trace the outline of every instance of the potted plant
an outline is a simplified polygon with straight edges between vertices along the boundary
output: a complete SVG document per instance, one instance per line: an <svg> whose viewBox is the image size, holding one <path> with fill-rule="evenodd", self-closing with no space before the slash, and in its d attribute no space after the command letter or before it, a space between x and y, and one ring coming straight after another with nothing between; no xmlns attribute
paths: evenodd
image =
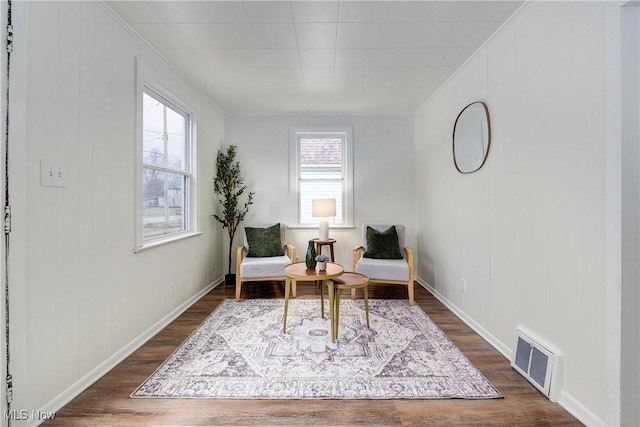
<svg viewBox="0 0 640 427"><path fill-rule="evenodd" d="M220 213L214 213L213 216L228 232L229 240L228 263L228 272L225 276L225 284L231 284L235 283L235 274L231 274L232 268L232 256L233 242L235 234L239 225L244 219L249 210L249 206L253 203L253 198L254 192L249 192L244 203L241 208L241 198L247 188L241 175L240 165L236 158L236 145L229 145L226 150L218 149L216 163L216 172L214 180L214 192L219 195L218 199L221 209Z"/></svg>
<svg viewBox="0 0 640 427"><path fill-rule="evenodd" d="M326 266L328 261L330 260L329 256L324 254L321 254L316 256L317 266L318 270L322 271L326 270Z"/></svg>

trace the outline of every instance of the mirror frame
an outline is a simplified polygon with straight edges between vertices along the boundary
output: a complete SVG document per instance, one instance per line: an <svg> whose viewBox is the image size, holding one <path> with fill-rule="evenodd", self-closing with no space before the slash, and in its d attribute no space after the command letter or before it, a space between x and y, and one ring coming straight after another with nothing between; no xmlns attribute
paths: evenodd
<svg viewBox="0 0 640 427"><path fill-rule="evenodd" d="M458 115L455 121L453 129L452 142L452 152L454 164L458 172L462 174L467 174L475 172L482 168L482 167L486 162L489 152L491 144L491 125L489 113L487 105L481 101L474 101L463 108ZM480 104L484 111L486 119L487 125L487 138L488 136L487 146L482 161L479 166L475 169L470 171L462 171L458 165L456 158L455 149L456 146L455 141L456 130L458 122L460 118L467 109L476 104Z"/></svg>

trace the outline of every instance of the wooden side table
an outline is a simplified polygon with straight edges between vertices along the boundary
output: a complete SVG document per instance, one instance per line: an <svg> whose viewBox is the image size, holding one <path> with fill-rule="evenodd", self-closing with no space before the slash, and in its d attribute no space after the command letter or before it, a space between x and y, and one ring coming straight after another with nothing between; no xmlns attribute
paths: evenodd
<svg viewBox="0 0 640 427"><path fill-rule="evenodd" d="M344 273L344 268L340 265L328 261L326 270L307 269L305 262L296 262L288 265L283 269L286 277L285 284L285 297L284 306L283 329L283 333L286 333L286 325L288 309L288 305L292 281L323 281L323 288L326 284L330 292L329 293L330 316L332 335L334 335L334 303L333 298L334 296L333 279L340 276ZM322 317L324 317L324 295L322 292L321 297L321 309Z"/></svg>
<svg viewBox="0 0 640 427"><path fill-rule="evenodd" d="M330 239L324 240L320 240L319 238L315 238L311 240L313 240L315 244L315 248L316 252L318 255L322 253L322 247L325 246L329 246L330 252L330 258L331 262L335 262L334 250L334 246L333 246L336 241L336 239L328 238Z"/></svg>
<svg viewBox="0 0 640 427"><path fill-rule="evenodd" d="M330 298L330 305L332 299L335 306L331 320L336 323L332 327L332 343L336 341L338 337L339 311L341 293L344 289L355 291L355 289L362 288L364 295L366 322L368 329L370 326L369 320L368 299L368 286L369 278L363 274L351 272L346 272L339 277L333 280L331 285L329 287L329 294L334 293L334 297Z"/></svg>

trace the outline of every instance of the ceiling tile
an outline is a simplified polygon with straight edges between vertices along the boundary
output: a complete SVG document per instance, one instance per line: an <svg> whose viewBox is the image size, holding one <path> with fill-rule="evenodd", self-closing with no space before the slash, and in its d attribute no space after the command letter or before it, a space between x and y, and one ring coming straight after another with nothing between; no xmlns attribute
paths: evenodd
<svg viewBox="0 0 640 427"><path fill-rule="evenodd" d="M391 48L400 48L417 46L422 30L422 24L418 23L382 23L380 26L375 38L376 47Z"/></svg>
<svg viewBox="0 0 640 427"><path fill-rule="evenodd" d="M383 67L370 67L365 70L364 80L370 82L384 82L395 81L397 76L396 69L395 67L381 68Z"/></svg>
<svg viewBox="0 0 640 427"><path fill-rule="evenodd" d="M386 2L378 1L341 1L339 7L339 22L379 22L383 21L386 6Z"/></svg>
<svg viewBox="0 0 640 427"><path fill-rule="evenodd" d="M207 47L218 48L259 48L258 40L250 24L246 23L213 23L208 26Z"/></svg>
<svg viewBox="0 0 640 427"><path fill-rule="evenodd" d="M299 51L301 66L304 68L330 68L334 67L335 61L335 49L300 49Z"/></svg>
<svg viewBox="0 0 640 427"><path fill-rule="evenodd" d="M310 82L333 82L333 68L304 68L302 71L304 80L306 84Z"/></svg>
<svg viewBox="0 0 640 427"><path fill-rule="evenodd" d="M368 65L371 67L394 67L399 65L402 61L405 56L407 56L409 49L372 49L370 60Z"/></svg>
<svg viewBox="0 0 640 427"><path fill-rule="evenodd" d="M309 22L336 23L338 19L338 1L292 1L291 3L294 21L297 22Z"/></svg>
<svg viewBox="0 0 640 427"><path fill-rule="evenodd" d="M368 65L371 54L371 49L336 49L335 66L338 67L364 67Z"/></svg>
<svg viewBox="0 0 640 427"><path fill-rule="evenodd" d="M237 64L243 67L258 68L300 68L300 63L297 49L238 49L233 51L234 56Z"/></svg>
<svg viewBox="0 0 640 427"><path fill-rule="evenodd" d="M334 82L343 82L347 83L360 82L364 80L366 68L334 68Z"/></svg>
<svg viewBox="0 0 640 427"><path fill-rule="evenodd" d="M196 4L206 22L213 23L231 23L246 22L248 21L248 17L242 2L238 1L197 1Z"/></svg>
<svg viewBox="0 0 640 427"><path fill-rule="evenodd" d="M295 23L295 30L298 46L301 48L335 48L336 44L336 33L337 23Z"/></svg>
<svg viewBox="0 0 640 427"><path fill-rule="evenodd" d="M244 1L242 2L246 11L248 20L252 22L293 22L293 17L291 5L289 1L259 1Z"/></svg>
<svg viewBox="0 0 640 427"><path fill-rule="evenodd" d="M382 20L386 22L425 22L435 2L429 1L393 1L391 2L385 2L385 8Z"/></svg>
<svg viewBox="0 0 640 427"><path fill-rule="evenodd" d="M255 23L251 26L261 48L296 48L297 46L295 34L295 26L291 23Z"/></svg>
<svg viewBox="0 0 640 427"><path fill-rule="evenodd" d="M424 24L414 23L341 23L338 27L336 48L394 48L411 47L418 46L424 29L423 28Z"/></svg>
<svg viewBox="0 0 640 427"><path fill-rule="evenodd" d="M336 48L367 48L376 47L375 39L380 31L380 23L342 23L338 25Z"/></svg>
<svg viewBox="0 0 640 427"><path fill-rule="evenodd" d="M202 14L194 1L152 1L148 6L155 14L161 18L162 22L167 23L206 23L206 19Z"/></svg>
<svg viewBox="0 0 640 427"><path fill-rule="evenodd" d="M265 69L256 70L254 80L258 83L263 82L267 83L280 82L288 84L292 82L303 82L300 68L267 68Z"/></svg>

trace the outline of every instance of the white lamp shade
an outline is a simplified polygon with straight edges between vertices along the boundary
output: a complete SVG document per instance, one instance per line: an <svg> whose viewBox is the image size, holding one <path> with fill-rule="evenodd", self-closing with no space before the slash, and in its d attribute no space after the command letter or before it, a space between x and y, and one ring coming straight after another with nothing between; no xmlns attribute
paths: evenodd
<svg viewBox="0 0 640 427"><path fill-rule="evenodd" d="M316 199L312 201L312 216L317 217L324 218L335 217L336 213L336 199Z"/></svg>

